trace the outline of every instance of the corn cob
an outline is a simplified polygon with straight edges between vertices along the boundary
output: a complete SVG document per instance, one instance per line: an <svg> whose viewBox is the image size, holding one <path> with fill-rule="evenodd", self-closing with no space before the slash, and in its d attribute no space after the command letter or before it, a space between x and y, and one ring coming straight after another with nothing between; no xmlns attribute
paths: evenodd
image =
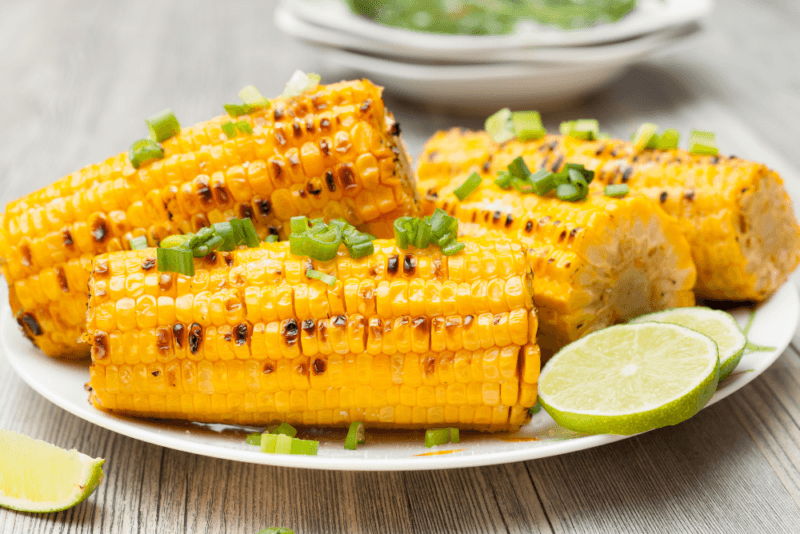
<svg viewBox="0 0 800 534"><path fill-rule="evenodd" d="M281 422L318 426L342 426L358 420L369 426L415 428L444 424L482 430L514 429L527 420L529 408L535 403L540 360L536 340L537 318L531 299L531 279L522 245L506 240L467 240L465 251L446 258L437 248L398 250L393 240L375 240L375 254L354 261L345 252L327 263L290 255L288 243L263 244L261 248L214 254L195 261L195 277L154 272L154 249L108 253L94 259L87 336L92 345L91 402L100 409L136 416L259 425ZM310 267L338 278L333 286L305 277Z"/></svg>
<svg viewBox="0 0 800 534"><path fill-rule="evenodd" d="M682 150L645 150L637 153L631 143L617 140L584 141L569 137L549 135L542 139L523 142L511 141L501 146L493 143L486 133L464 133L455 131L438 133L428 143L419 171L420 179L446 181L449 168L461 173L473 167L495 174L516 157L523 156L530 169L545 168L558 171L566 162L580 163L596 172L593 188L615 183L627 183L631 189L643 194L679 220L690 244L697 269L696 293L701 297L722 300L764 300L784 283L800 261L800 231L780 176L765 166L733 157L692 155Z"/></svg>
<svg viewBox="0 0 800 534"><path fill-rule="evenodd" d="M676 220L666 214L643 196L634 194L622 199L613 199L595 191L583 202L565 202L555 198L524 195L501 189L493 183L494 176L484 173L481 185L461 202L451 193L467 176L462 174L446 183L435 178L419 181L420 189L426 191L424 207L429 212L438 207L461 219L460 234L493 239L502 234L520 239L528 248L534 279L534 299L540 322L538 343L545 358L568 343L596 330L654 310L694 305L692 289L696 276L689 247Z"/></svg>
<svg viewBox="0 0 800 534"><path fill-rule="evenodd" d="M343 219L378 236L392 236L391 223L397 216L418 214L413 179L396 124L381 100L381 89L365 80L322 86L294 98L273 100L268 107L233 120L246 120L252 128L252 135L241 134L229 140L220 127L232 119L225 115L186 129L163 143L165 158L134 169L124 153L87 167L8 205L0 234L0 258L4 258L12 308L27 335L49 356L85 357L89 347L76 343L85 327L86 288L92 259L97 254L129 248L128 238L144 234L152 247L167 235L196 231L203 226L237 217L251 217L262 240L269 232L286 238L285 224L293 215Z"/></svg>

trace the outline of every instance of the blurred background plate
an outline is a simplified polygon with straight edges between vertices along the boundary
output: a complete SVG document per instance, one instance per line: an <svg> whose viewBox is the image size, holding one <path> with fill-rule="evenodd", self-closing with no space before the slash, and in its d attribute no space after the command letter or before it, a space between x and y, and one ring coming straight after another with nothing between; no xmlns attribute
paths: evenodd
<svg viewBox="0 0 800 534"><path fill-rule="evenodd" d="M406 99L419 101L439 110L469 116L484 117L502 107L521 108L532 106L543 112L564 107L605 86L625 71L635 57L621 57L584 63L567 63L545 66L529 63L494 63L470 65L452 65L411 63L360 54L339 49L319 48L323 58L367 77L393 94ZM647 48L639 51L637 57L656 50L663 50L679 42L683 39L666 36L661 39L650 41Z"/></svg>
<svg viewBox="0 0 800 534"><path fill-rule="evenodd" d="M378 56L387 56L403 60L416 60L422 63L432 61L459 63L504 62L563 63L581 63L622 59L636 59L653 50L666 39L685 38L698 32L700 27L696 22L675 26L625 40L591 46L560 47L554 46L543 46L503 49L473 50L466 54L459 51L399 46L382 40L372 39L315 25L300 18L289 8L278 6L274 16L276 26L285 33L314 46L343 49Z"/></svg>
<svg viewBox="0 0 800 534"><path fill-rule="evenodd" d="M381 25L351 12L341 0L283 0L282 5L300 19L308 23L372 41L378 41L392 44L408 56L410 50L420 53L472 54L478 52L505 50L534 46L577 46L592 45L628 39L670 27L696 21L710 13L713 7L713 0L641 0L634 10L617 22L568 31L527 22L519 24L516 32L510 35L450 35L416 32Z"/></svg>

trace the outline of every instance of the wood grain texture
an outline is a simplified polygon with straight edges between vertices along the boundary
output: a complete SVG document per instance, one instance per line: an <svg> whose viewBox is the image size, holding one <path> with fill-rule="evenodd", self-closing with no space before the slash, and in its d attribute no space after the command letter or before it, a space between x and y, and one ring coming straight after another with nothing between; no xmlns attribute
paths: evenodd
<svg viewBox="0 0 800 534"><path fill-rule="evenodd" d="M0 354L0 426L107 459L106 481L86 503L57 515L37 516L0 510L0 534L257 533L262 527L283 525L304 533L752 532L796 532L800 523L800 353L789 350L766 372L741 391L680 425L588 451L524 463L447 471L396 473L322 472L248 465L196 456L146 444L91 425L50 404L21 381ZM146 133L142 118L170 105L185 125L209 118L244 85L254 82L265 95L279 94L294 68L319 71L326 82L356 75L323 63L310 51L277 32L270 19L274 1L135 2L3 0L0 13L0 204L12 200L84 165L115 154ZM719 2L703 36L681 48L630 69L619 81L575 108L543 117L551 129L565 118L596 117L615 135L625 136L645 119L686 131L693 127L715 130L723 151L766 162L783 174L797 206L800 201L800 168L795 162L800 129L800 82L796 67L800 61L800 8L790 0ZM404 137L413 155L435 130L455 126L480 127L480 122L437 114L388 91L387 100L403 126Z"/></svg>

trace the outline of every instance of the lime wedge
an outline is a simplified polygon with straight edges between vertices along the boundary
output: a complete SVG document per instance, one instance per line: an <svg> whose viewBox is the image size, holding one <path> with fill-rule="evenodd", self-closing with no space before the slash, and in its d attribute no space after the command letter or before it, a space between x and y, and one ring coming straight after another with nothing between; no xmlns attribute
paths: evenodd
<svg viewBox="0 0 800 534"><path fill-rule="evenodd" d="M27 512L56 512L72 507L85 499L101 484L103 476L102 466L105 460L92 458L73 449L68 451L47 443L16 433L0 429L0 507Z"/></svg>
<svg viewBox="0 0 800 534"><path fill-rule="evenodd" d="M728 377L739 363L743 354L747 339L732 316L725 312L704 307L692 307L688 308L677 308L649 314L633 319L631 323L649 322L670 323L688 327L712 338L717 344L719 352L720 366L720 382Z"/></svg>
<svg viewBox="0 0 800 534"><path fill-rule="evenodd" d="M719 365L717 347L712 339L700 333L678 325L655 323L642 323L614 326L598 331L566 346L553 356L543 369L539 381L539 401L554 420L567 429L590 434L632 434L679 423L694 415L710 400L718 385Z"/></svg>

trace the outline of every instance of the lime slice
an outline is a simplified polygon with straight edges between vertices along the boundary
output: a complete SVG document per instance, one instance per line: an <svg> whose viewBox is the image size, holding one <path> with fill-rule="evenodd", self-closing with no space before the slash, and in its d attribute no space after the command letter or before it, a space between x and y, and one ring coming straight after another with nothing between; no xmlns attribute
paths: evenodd
<svg viewBox="0 0 800 534"><path fill-rule="evenodd" d="M716 344L711 338L682 326L659 323L643 323L614 326L598 331L566 346L553 356L543 369L539 381L539 402L559 425L574 431L593 434L632 434L679 423L694 415L710 400L718 384L719 362Z"/></svg>
<svg viewBox="0 0 800 534"><path fill-rule="evenodd" d="M27 512L56 512L72 507L85 499L101 484L103 476L102 466L105 460L92 458L73 449L68 451L47 443L16 433L0 429L0 507Z"/></svg>
<svg viewBox="0 0 800 534"><path fill-rule="evenodd" d="M732 316L725 312L704 307L692 307L690 308L677 308L649 314L633 319L631 323L649 322L670 323L688 327L712 338L717 344L719 352L720 366L720 382L728 377L733 371L740 361L744 351L747 339Z"/></svg>

